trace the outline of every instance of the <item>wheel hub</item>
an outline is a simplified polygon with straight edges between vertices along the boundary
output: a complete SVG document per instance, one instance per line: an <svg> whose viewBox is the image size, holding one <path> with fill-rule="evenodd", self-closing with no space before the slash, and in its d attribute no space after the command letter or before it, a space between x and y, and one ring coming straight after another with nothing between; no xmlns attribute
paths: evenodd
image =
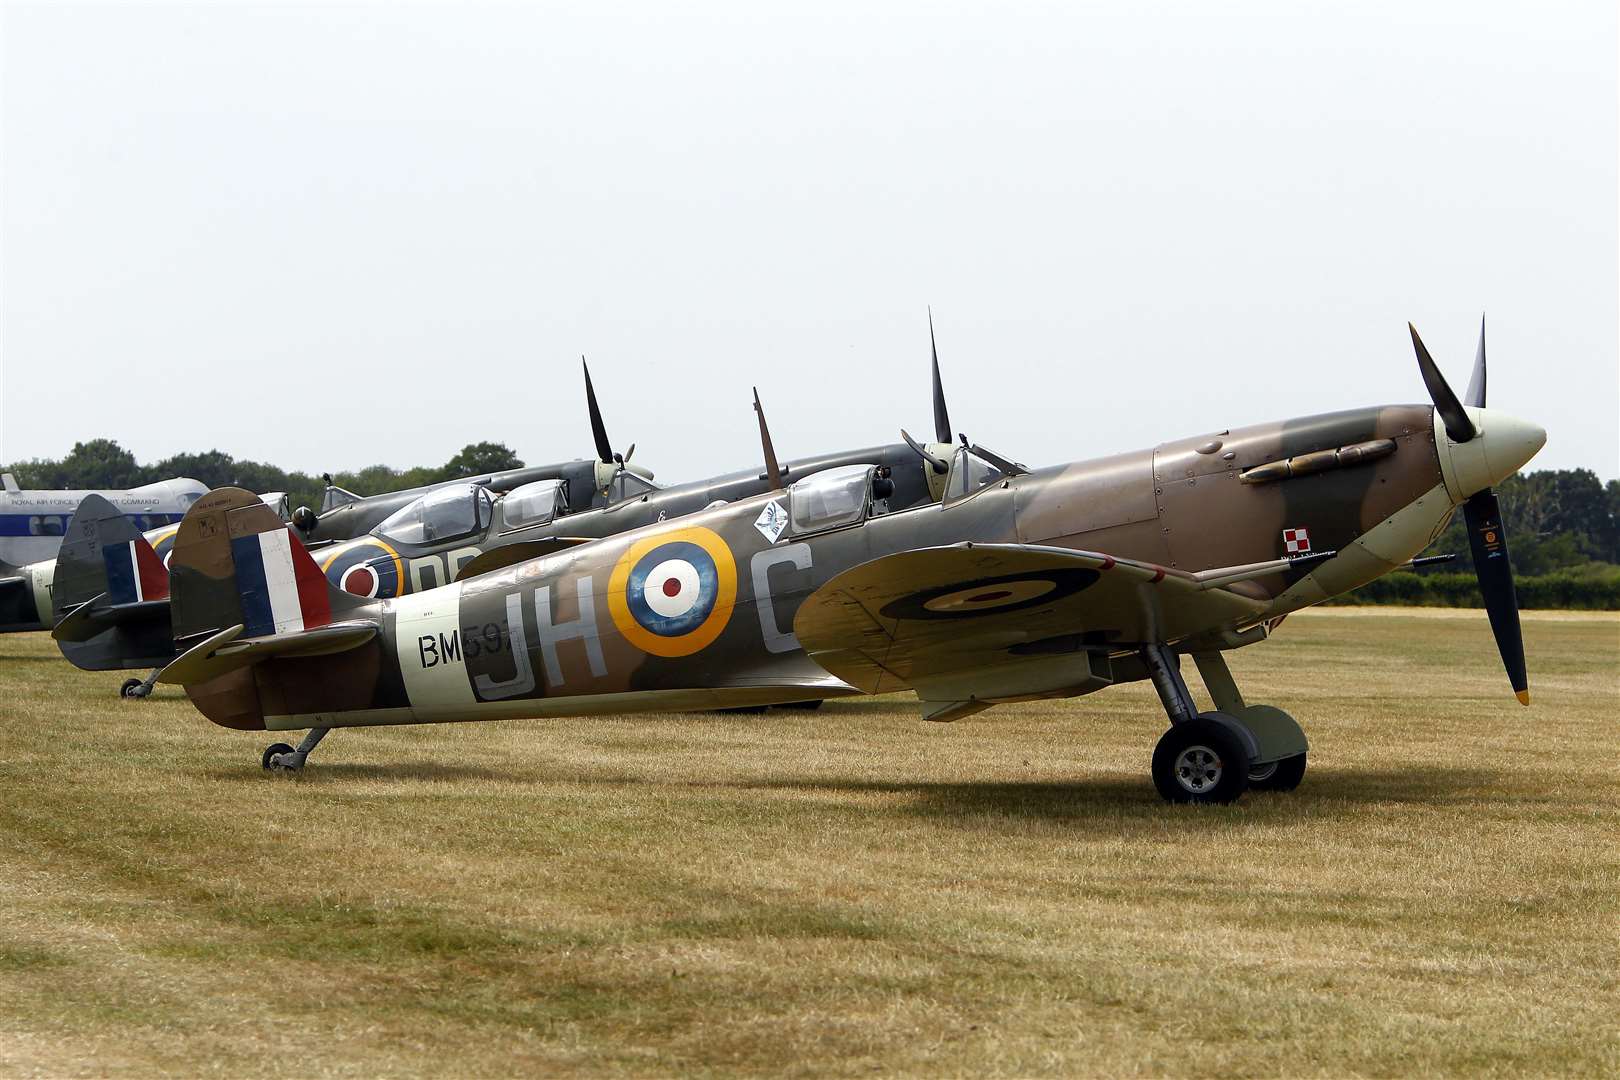
<svg viewBox="0 0 1620 1080"><path fill-rule="evenodd" d="M1219 755L1208 746L1194 745L1183 749L1175 758L1174 771L1177 781L1184 790L1195 795L1205 794L1219 784L1223 771L1223 763Z"/></svg>

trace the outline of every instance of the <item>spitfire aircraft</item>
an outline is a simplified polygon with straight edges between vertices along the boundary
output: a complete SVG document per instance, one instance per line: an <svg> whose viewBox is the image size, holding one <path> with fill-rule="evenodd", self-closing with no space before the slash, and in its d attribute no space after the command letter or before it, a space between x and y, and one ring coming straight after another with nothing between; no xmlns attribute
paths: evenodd
<svg viewBox="0 0 1620 1080"><path fill-rule="evenodd" d="M516 489L556 489L567 496L558 510L587 509L658 491L650 471L627 463L631 453L613 454L587 366L584 371L588 414L599 458L510 470L361 497L329 483L319 515L304 506L288 515L285 494L275 493L262 497L312 550L319 550L335 585L358 590L361 579L371 582L370 595L388 595L449 581L451 540L465 547L474 530L449 530L445 524L463 511L478 517ZM33 620L15 629L51 628L65 656L83 670L157 669L174 657L168 610L168 562L177 526L140 531L105 499L91 494L83 500L67 528L59 557L19 569L17 578L28 583L26 605L20 595L14 606ZM149 695L153 678L125 680L120 696L140 698ZM391 547L387 540L412 529L415 542ZM381 534L346 544L369 529ZM411 556L408 576L402 550ZM512 505L532 505L532 499L521 499ZM441 534L427 543L427 530Z"/></svg>
<svg viewBox="0 0 1620 1080"><path fill-rule="evenodd" d="M363 497L328 483L320 512L302 506L293 512L292 523L306 544L343 540L361 536L431 492L474 485L492 493L505 493L523 485L545 480L566 480L572 501L569 509L579 510L615 502L647 490L656 490L653 472L629 461L636 447L633 443L622 456L612 450L587 365L584 371L587 407L598 458L522 468Z"/></svg>
<svg viewBox="0 0 1620 1080"><path fill-rule="evenodd" d="M1169 801L1230 802L1250 787L1291 790L1305 774L1309 740L1283 709L1246 701L1229 672L1223 652L1264 641L1289 613L1348 591L1409 563L1462 506L1492 626L1515 693L1529 699L1506 541L1492 486L1517 472L1546 441L1543 428L1486 407L1484 337L1464 405L1412 331L1420 370L1433 404L1371 407L1197 435L1117 456L1031 471L963 440L950 452L942 500L883 512L878 469L865 463L818 472L776 490L393 600L364 599L332 587L298 539L250 493L224 487L200 499L182 522L172 556L173 627L181 653L161 674L218 725L245 730L309 730L297 747L278 742L262 754L265 768L297 770L332 727L578 715L633 710L693 710L913 690L926 720L952 721L1006 702L1085 695L1125 681L1151 680L1171 723L1153 753L1152 780ZM1190 653L1216 708L1199 712L1179 666Z"/></svg>
<svg viewBox="0 0 1620 1080"><path fill-rule="evenodd" d="M767 461L764 471L750 470L662 489L639 477L615 475L605 497L592 474L536 480L500 495L478 481L440 484L403 505L364 536L310 548L326 579L338 589L366 598L391 598L438 587L469 575L778 488L781 475L799 477L852 464L874 463L888 483L883 508L901 509L931 498L933 471L920 466L912 449L903 443L777 463L756 395ZM142 538L103 502L87 500L72 524L57 565L54 636L67 659L87 671L162 666L175 656L168 613L169 583L165 565L176 531L171 528ZM149 694L153 677L127 680L120 693L130 698ZM935 400L943 400L935 360ZM573 495L576 485L586 488L583 499Z"/></svg>

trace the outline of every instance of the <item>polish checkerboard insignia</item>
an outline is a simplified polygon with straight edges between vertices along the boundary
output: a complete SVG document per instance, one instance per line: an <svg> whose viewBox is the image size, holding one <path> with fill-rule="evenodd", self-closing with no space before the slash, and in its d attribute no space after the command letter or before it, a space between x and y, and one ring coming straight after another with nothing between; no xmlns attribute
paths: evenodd
<svg viewBox="0 0 1620 1080"><path fill-rule="evenodd" d="M1307 528L1301 527L1284 529L1282 534L1285 550L1285 555L1292 556L1311 553L1311 544Z"/></svg>
<svg viewBox="0 0 1620 1080"><path fill-rule="evenodd" d="M753 524L771 545L776 543L787 526L788 517L786 511L778 501L769 501Z"/></svg>

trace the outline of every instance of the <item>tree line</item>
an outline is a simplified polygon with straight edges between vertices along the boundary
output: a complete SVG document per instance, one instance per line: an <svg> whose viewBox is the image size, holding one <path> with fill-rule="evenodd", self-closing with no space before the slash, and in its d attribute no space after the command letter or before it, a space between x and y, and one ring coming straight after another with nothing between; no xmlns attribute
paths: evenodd
<svg viewBox="0 0 1620 1080"><path fill-rule="evenodd" d="M113 439L96 439L78 443L61 459L32 459L5 466L22 488L59 489L123 489L176 477L191 477L212 488L232 484L258 493L287 491L292 506L306 505L319 509L326 484L325 478L260 462L236 458L217 449L199 453L181 453L144 465ZM359 495L369 495L521 467L525 464L509 447L492 441L468 444L442 466L419 466L400 470L381 464L331 475L332 482Z"/></svg>

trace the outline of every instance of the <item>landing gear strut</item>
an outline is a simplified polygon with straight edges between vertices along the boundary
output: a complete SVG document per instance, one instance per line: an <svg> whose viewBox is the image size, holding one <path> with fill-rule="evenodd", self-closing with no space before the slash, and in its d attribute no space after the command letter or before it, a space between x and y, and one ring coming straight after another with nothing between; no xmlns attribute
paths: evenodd
<svg viewBox="0 0 1620 1080"><path fill-rule="evenodd" d="M1306 768L1307 740L1296 722L1280 709L1264 705L1246 706L1219 651L1194 653L1198 669L1218 709L1200 714L1180 672L1179 657L1162 643L1143 646L1140 656L1172 724L1160 739L1153 756L1152 773L1156 788L1167 801L1185 803L1230 803L1248 789L1290 791L1299 785Z"/></svg>
<svg viewBox="0 0 1620 1080"><path fill-rule="evenodd" d="M302 769L311 751L315 748L328 732L329 728L319 727L311 729L301 741L296 749L284 743L273 744L264 751L261 760L262 767L269 771L296 772Z"/></svg>

